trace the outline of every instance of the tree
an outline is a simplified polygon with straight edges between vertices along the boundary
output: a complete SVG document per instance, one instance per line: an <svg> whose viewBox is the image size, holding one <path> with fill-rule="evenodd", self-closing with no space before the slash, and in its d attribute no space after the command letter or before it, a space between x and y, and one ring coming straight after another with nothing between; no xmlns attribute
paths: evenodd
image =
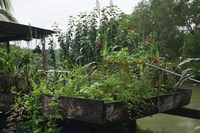
<svg viewBox="0 0 200 133"><path fill-rule="evenodd" d="M2 20L12 22L17 22L17 21L13 16L11 13L11 10L13 10L11 5L11 1L9 0L0 0L0 20Z"/></svg>
<svg viewBox="0 0 200 133"><path fill-rule="evenodd" d="M180 48L183 47L185 40L186 34L190 33L193 34L199 29L200 21L199 17L200 19L199 12L200 12L198 0L174 0L152 0L146 1L148 0L142 0L134 9L132 13L128 18L130 21L130 23L134 30L140 34L140 35L136 41L137 42L144 41L148 39L149 32L150 33L154 31L157 33L157 37L155 39L156 42L159 50L160 56L165 56L163 55L168 54L171 58L175 58L182 55L179 51Z"/></svg>

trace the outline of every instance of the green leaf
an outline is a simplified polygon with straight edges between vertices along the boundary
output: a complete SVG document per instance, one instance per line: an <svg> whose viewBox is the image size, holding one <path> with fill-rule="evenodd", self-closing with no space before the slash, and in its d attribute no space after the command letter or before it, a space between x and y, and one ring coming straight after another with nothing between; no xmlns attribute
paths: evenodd
<svg viewBox="0 0 200 133"><path fill-rule="evenodd" d="M192 61L196 61L200 60L200 58L188 58L186 59L180 63L179 64L176 68L177 68L182 65L188 62Z"/></svg>
<svg viewBox="0 0 200 133"><path fill-rule="evenodd" d="M197 126L197 128L196 126L194 130L200 129L200 126Z"/></svg>
<svg viewBox="0 0 200 133"><path fill-rule="evenodd" d="M55 106L55 104L53 100L49 105L51 106Z"/></svg>
<svg viewBox="0 0 200 133"><path fill-rule="evenodd" d="M179 85L182 85L183 82L189 78L194 76L192 72L191 74L187 74L187 75L181 77L179 81L176 83L174 87L175 89L178 88Z"/></svg>
<svg viewBox="0 0 200 133"><path fill-rule="evenodd" d="M95 96L93 95L89 98L93 99Z"/></svg>
<svg viewBox="0 0 200 133"><path fill-rule="evenodd" d="M103 95L103 91L102 90L98 90L98 92L102 95Z"/></svg>

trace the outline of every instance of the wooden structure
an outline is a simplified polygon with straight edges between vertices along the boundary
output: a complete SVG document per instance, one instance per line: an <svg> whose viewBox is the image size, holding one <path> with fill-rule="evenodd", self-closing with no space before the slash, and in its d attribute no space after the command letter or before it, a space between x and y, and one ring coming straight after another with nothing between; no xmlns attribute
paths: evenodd
<svg viewBox="0 0 200 133"><path fill-rule="evenodd" d="M44 56L46 53L45 48L45 37L48 35L55 33L54 31L31 26L19 24L17 23L13 23L4 21L0 21L0 43L4 42L5 43L7 44L7 49L8 53L10 52L9 45L9 41L15 41L22 40L29 41L33 39L42 39L43 51ZM47 59L45 55L43 59L43 69L46 70L47 70Z"/></svg>

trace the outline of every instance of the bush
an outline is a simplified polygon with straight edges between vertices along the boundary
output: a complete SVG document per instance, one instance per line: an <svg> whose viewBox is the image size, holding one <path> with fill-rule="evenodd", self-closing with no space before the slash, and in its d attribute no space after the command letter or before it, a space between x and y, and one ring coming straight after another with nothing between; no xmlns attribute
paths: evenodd
<svg viewBox="0 0 200 133"><path fill-rule="evenodd" d="M199 49L200 45L200 32L198 31L193 34L189 34L185 41L185 45L183 49L182 54L183 59L190 58L196 58L198 57L199 59L200 55ZM196 72L198 72L199 69L200 71L200 62L191 62L191 64L190 64L194 69L196 73L195 75L197 76L194 78L199 79L200 79L200 74Z"/></svg>

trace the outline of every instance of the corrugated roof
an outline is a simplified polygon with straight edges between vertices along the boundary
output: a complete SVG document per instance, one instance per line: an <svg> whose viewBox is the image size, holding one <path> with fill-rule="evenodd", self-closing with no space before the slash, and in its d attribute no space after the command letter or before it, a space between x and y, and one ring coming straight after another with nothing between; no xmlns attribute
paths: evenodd
<svg viewBox="0 0 200 133"><path fill-rule="evenodd" d="M3 21L0 21L0 42L15 41L20 40L24 40L29 41L31 38L30 39L31 34L30 34L32 30L32 38L38 39L40 39L44 34L45 36L55 33L54 31L50 30L48 30L36 27L25 25L20 24L16 23L7 22Z"/></svg>

